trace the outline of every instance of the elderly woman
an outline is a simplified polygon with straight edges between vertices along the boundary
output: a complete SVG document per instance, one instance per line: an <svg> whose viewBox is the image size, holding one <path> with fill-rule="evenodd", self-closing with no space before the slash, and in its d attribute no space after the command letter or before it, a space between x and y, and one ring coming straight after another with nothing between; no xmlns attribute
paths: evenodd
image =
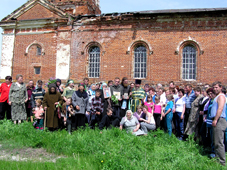
<svg viewBox="0 0 227 170"><path fill-rule="evenodd" d="M120 128L122 131L124 125L124 129L125 127L126 131L131 132L133 132L131 133L137 136L146 134L144 133L145 132L139 129L140 128L140 124L135 116L134 117L131 110L127 110L126 112L126 116L122 118L121 122L120 123Z"/></svg>
<svg viewBox="0 0 227 170"><path fill-rule="evenodd" d="M214 144L213 139L213 135L212 118L210 118L211 114L212 104L213 106L213 101L216 96L213 88L208 88L206 92L209 97L209 99L207 103L205 104L204 111L204 121L202 126L200 130L201 135L203 140L203 144L206 146L210 146L211 148L211 152L210 157L214 158L215 157Z"/></svg>
<svg viewBox="0 0 227 170"><path fill-rule="evenodd" d="M58 128L58 115L56 107L57 105L62 104L63 100L61 96L60 92L57 91L57 89L56 84L50 84L49 87L49 91L44 95L43 104L44 110L46 110L46 125L49 129L50 130L56 130L54 129Z"/></svg>
<svg viewBox="0 0 227 170"><path fill-rule="evenodd" d="M61 93L62 94L64 90L63 89L61 85L61 79L56 79L56 83L57 91Z"/></svg>
<svg viewBox="0 0 227 170"><path fill-rule="evenodd" d="M74 85L74 81L72 80L68 80L66 85L66 89L65 87L64 91L62 95L65 102L68 98L72 98L73 93L75 92Z"/></svg>
<svg viewBox="0 0 227 170"><path fill-rule="evenodd" d="M76 115L72 116L72 129L77 129L79 127L85 127L85 123L86 117L85 115L87 111L88 115L90 111L89 102L89 98L87 92L86 93L84 84L79 84L78 89L78 91L75 91L72 96L72 104L75 110L75 114Z"/></svg>
<svg viewBox="0 0 227 170"><path fill-rule="evenodd" d="M27 116L25 104L28 100L28 96L26 86L23 82L23 76L20 74L19 73L16 77L17 82L12 84L9 93L9 105L11 105L11 112L12 122L13 120L15 125L16 124L18 120L18 124L21 123L21 120L26 120L27 118Z"/></svg>
<svg viewBox="0 0 227 170"><path fill-rule="evenodd" d="M199 87L197 87L194 89L196 98L192 103L191 106L191 110L188 121L185 131L186 136L187 135L191 135L191 134L195 133L195 138L199 137L198 136L198 130L199 114L200 116L199 111L200 113L199 107L199 103L202 98L203 100L203 95L201 93L201 88Z"/></svg>

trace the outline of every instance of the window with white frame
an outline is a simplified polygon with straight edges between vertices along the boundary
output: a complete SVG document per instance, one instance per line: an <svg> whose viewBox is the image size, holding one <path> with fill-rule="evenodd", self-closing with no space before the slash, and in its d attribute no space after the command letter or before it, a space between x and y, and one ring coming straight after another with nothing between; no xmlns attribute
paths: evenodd
<svg viewBox="0 0 227 170"><path fill-rule="evenodd" d="M91 78L99 78L100 72L100 48L96 46L94 46L90 48L89 51L89 63L88 76Z"/></svg>
<svg viewBox="0 0 227 170"><path fill-rule="evenodd" d="M196 80L196 64L197 52L195 47L191 45L188 45L183 48L182 66L182 79L187 80Z"/></svg>
<svg viewBox="0 0 227 170"><path fill-rule="evenodd" d="M141 45L140 45L136 47L134 51L134 78L146 78L147 70L147 50L145 46Z"/></svg>

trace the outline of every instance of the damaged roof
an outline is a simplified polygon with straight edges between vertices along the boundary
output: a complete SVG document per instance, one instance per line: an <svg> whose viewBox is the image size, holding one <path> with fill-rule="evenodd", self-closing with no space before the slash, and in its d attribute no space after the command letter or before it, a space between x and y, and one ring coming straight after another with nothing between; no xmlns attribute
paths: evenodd
<svg viewBox="0 0 227 170"><path fill-rule="evenodd" d="M155 10L141 11L137 11L132 13L147 14L157 14L161 13L159 14L164 13L162 14L167 13L187 13L200 12L204 12L219 11L223 11L227 10L227 8L196 8L192 9L173 9L159 10Z"/></svg>
<svg viewBox="0 0 227 170"><path fill-rule="evenodd" d="M227 8L194 8L190 9L172 9L156 10L151 10L141 11L127 12L117 13L119 12L108 13L104 13L100 15L102 16L110 16L110 15L114 16L118 16L128 14L163 14L180 13L190 13L207 12L223 11L227 11ZM98 14L97 16L99 16Z"/></svg>

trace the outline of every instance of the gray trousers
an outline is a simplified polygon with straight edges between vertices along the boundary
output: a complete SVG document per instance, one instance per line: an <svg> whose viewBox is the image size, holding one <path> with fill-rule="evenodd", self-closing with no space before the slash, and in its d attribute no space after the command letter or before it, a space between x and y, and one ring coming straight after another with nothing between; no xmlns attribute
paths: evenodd
<svg viewBox="0 0 227 170"><path fill-rule="evenodd" d="M217 123L216 127L213 127L213 135L214 147L216 156L219 160L222 165L225 165L226 158L225 157L225 147L223 142L224 140L224 134L227 127L227 122L226 122L225 118L219 118L219 119Z"/></svg>
<svg viewBox="0 0 227 170"><path fill-rule="evenodd" d="M149 130L155 130L156 129L156 125L154 124L150 124L143 122L141 124L141 129L147 134Z"/></svg>

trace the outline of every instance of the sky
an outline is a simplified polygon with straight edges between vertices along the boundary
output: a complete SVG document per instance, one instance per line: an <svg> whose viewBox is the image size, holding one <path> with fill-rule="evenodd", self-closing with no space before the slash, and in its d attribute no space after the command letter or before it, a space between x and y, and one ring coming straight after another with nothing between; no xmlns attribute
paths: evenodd
<svg viewBox="0 0 227 170"><path fill-rule="evenodd" d="M137 11L150 10L171 9L175 9L196 8L221 8L226 7L227 9L227 0L100 0L100 5L102 13L122 12ZM0 10L0 19L1 19L13 12L16 9L28 1L26 0L0 0L1 1ZM0 27L0 53L1 55L2 34L2 30Z"/></svg>

